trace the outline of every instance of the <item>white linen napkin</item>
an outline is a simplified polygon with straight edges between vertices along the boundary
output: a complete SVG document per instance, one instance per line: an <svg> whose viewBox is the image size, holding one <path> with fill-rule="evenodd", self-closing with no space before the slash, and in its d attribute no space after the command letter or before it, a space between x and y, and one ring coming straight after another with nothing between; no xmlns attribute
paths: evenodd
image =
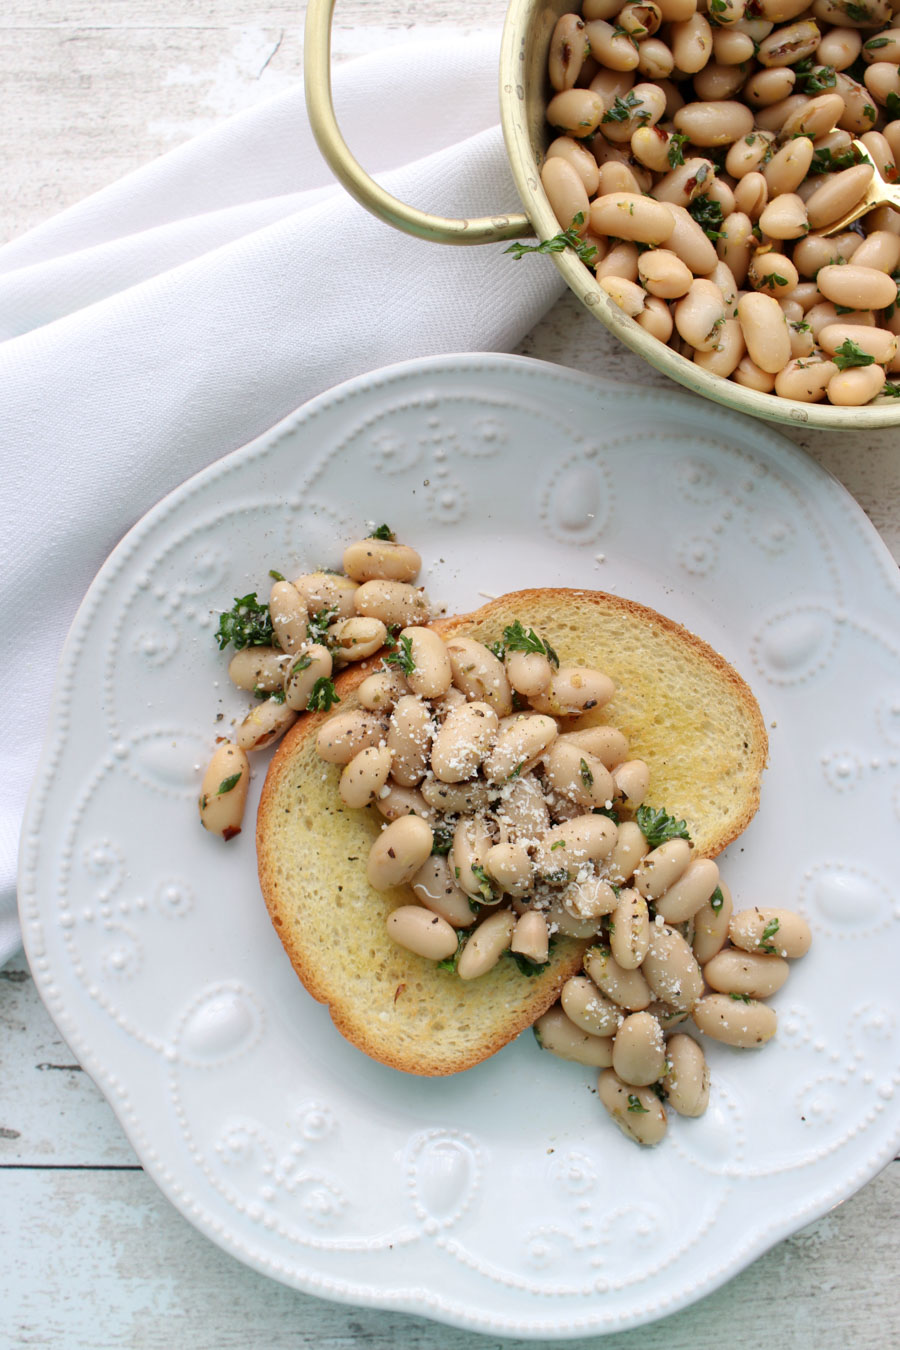
<svg viewBox="0 0 900 1350"><path fill-rule="evenodd" d="M418 355L512 348L563 290L558 274L546 258L520 265L501 257L502 246L440 247L402 235L368 216L336 185L313 143L300 88L237 116L0 249L0 444L7 510L0 545L2 652L0 674L6 729L0 757L0 965L19 945L15 897L16 850L22 812L43 735L57 656L78 604L107 553L151 505L196 471L257 436L307 399L349 377ZM334 77L339 121L354 152L392 193L426 210L456 217L521 209L510 176L497 120L498 33L436 44L404 45L341 66Z"/></svg>

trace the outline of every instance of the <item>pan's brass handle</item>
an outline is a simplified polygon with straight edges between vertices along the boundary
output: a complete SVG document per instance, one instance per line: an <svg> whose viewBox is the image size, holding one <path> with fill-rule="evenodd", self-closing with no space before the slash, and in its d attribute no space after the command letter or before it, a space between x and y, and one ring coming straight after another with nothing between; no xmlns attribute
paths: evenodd
<svg viewBox="0 0 900 1350"><path fill-rule="evenodd" d="M306 102L310 123L319 148L336 177L360 205L387 224L418 237L435 242L460 245L490 243L531 236L534 232L528 217L523 214L511 214L469 219L454 219L432 215L403 203L380 187L362 168L352 155L339 130L334 111L331 86L331 29L335 0L309 0L305 25L304 68Z"/></svg>

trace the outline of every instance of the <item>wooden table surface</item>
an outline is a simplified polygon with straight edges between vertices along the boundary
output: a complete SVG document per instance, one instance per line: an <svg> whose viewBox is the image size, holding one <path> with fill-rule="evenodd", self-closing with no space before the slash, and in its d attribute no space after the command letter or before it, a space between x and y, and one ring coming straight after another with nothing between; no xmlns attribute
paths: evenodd
<svg viewBox="0 0 900 1350"><path fill-rule="evenodd" d="M421 1350L470 1350L499 1341L396 1314L359 1310L306 1297L245 1269L191 1228L147 1178L105 1101L58 1034L37 994L23 957L0 970L0 1256L4 1272L0 1302L0 1346L96 1350L113 1347L245 1348L325 1347L344 1350L402 1345ZM175 0L43 0L36 18L33 0L6 0L0 22L0 241L10 238L232 113L300 81L303 14L283 0L259 7L230 0L197 0L189 9ZM719 1350L885 1348L900 1344L900 1164L894 1163L850 1200L772 1251L705 1301L649 1328L610 1336L602 1342L610 1350ZM501 0L339 0L335 47L339 58L429 34L472 30L502 21ZM825 435L791 428L787 433L837 476L859 500L893 552L900 559L900 433ZM519 352L628 381L661 382L567 295L521 343Z"/></svg>

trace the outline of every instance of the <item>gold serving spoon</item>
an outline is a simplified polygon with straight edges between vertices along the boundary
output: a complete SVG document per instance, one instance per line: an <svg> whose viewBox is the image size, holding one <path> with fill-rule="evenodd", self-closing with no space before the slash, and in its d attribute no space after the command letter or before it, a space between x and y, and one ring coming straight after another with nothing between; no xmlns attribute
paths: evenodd
<svg viewBox="0 0 900 1350"><path fill-rule="evenodd" d="M865 194L853 208L827 227L822 233L826 237L836 234L878 206L887 205L900 212L900 184L890 184L886 183L865 147L859 140L853 139L852 146L860 158L859 162L871 163L873 170L873 175Z"/></svg>

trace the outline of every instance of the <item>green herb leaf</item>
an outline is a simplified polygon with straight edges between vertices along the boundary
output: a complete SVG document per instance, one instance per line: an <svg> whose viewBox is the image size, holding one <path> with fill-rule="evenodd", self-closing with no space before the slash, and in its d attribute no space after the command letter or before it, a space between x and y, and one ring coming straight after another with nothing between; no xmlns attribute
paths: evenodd
<svg viewBox="0 0 900 1350"><path fill-rule="evenodd" d="M716 200L706 195L699 195L689 202L687 209L690 215L700 224L707 236L712 242L716 242L722 235L723 214L721 204Z"/></svg>
<svg viewBox="0 0 900 1350"><path fill-rule="evenodd" d="M328 628L338 611L337 605L319 610L310 616L307 623L307 635L311 642L328 646Z"/></svg>
<svg viewBox="0 0 900 1350"><path fill-rule="evenodd" d="M834 88L836 84L836 73L834 68L826 65L813 68L811 59L808 64L808 70L801 71L799 67L808 63L802 62L794 67L798 77L795 86L795 92L812 96Z"/></svg>
<svg viewBox="0 0 900 1350"><path fill-rule="evenodd" d="M548 948L548 959L544 962L536 962L527 956L507 949L506 955L514 960L522 974L529 977L539 974L547 968L555 943L555 938L551 936Z"/></svg>
<svg viewBox="0 0 900 1350"><path fill-rule="evenodd" d="M602 123L622 123L629 120L634 114L636 109L642 106L642 100L630 90L624 98L616 97L612 106L603 116Z"/></svg>
<svg viewBox="0 0 900 1350"><path fill-rule="evenodd" d="M433 855L444 856L448 854L452 846L454 837L454 829L446 820L442 820L433 828L433 843L431 853Z"/></svg>
<svg viewBox="0 0 900 1350"><path fill-rule="evenodd" d="M381 524L367 537L390 542L396 541L396 535L387 524Z"/></svg>
<svg viewBox="0 0 900 1350"><path fill-rule="evenodd" d="M456 971L459 958L465 945L468 932L466 929L457 929L457 948L455 954L436 963L438 969L448 971L452 973Z"/></svg>
<svg viewBox="0 0 900 1350"><path fill-rule="evenodd" d="M470 868L477 881L479 886L479 890L484 899L485 903L491 903L494 898L494 892L492 884L483 866L475 864Z"/></svg>
<svg viewBox="0 0 900 1350"><path fill-rule="evenodd" d="M565 848L566 844L565 840L558 840L551 845L551 852L561 848Z"/></svg>
<svg viewBox="0 0 900 1350"><path fill-rule="evenodd" d="M746 994L730 992L729 997L733 1000L742 1002L748 1005L751 1001L750 996Z"/></svg>
<svg viewBox="0 0 900 1350"><path fill-rule="evenodd" d="M273 644L274 636L268 605L258 602L256 591L236 599L231 609L220 614L218 626L215 635L220 651L232 644L238 651L250 646L267 646Z"/></svg>
<svg viewBox="0 0 900 1350"><path fill-rule="evenodd" d="M724 895L720 886L717 885L710 899L710 906L717 915L720 912L724 904Z"/></svg>
<svg viewBox="0 0 900 1350"><path fill-rule="evenodd" d="M760 283L760 287L766 287L773 289L777 286L789 286L788 279L782 276L776 272L772 272L761 278Z"/></svg>
<svg viewBox="0 0 900 1350"><path fill-rule="evenodd" d="M242 776L242 770L226 778L220 782L216 795L223 795L228 793L233 790Z"/></svg>
<svg viewBox="0 0 900 1350"><path fill-rule="evenodd" d="M513 256L514 260L519 260L526 254L550 254L561 253L567 248L571 248L586 266L591 267L596 263L598 254L596 247L582 239L577 230L584 222L584 214L580 211L573 219L572 225L551 238L534 245L524 244L518 241L510 245L504 252Z"/></svg>
<svg viewBox="0 0 900 1350"><path fill-rule="evenodd" d="M311 691L307 705L307 709L314 712L327 712L336 703L341 701L336 692L334 682L329 678L320 677L315 682Z"/></svg>
<svg viewBox="0 0 900 1350"><path fill-rule="evenodd" d="M552 664L558 667L560 662L558 656L547 640L542 640L533 629L526 630L518 619L504 629L503 636L507 651L518 651L545 655Z"/></svg>
<svg viewBox="0 0 900 1350"><path fill-rule="evenodd" d="M690 841L690 836L684 820L677 821L662 808L655 809L648 806L639 806L636 813L636 822L652 849L673 838L682 838Z"/></svg>
<svg viewBox="0 0 900 1350"><path fill-rule="evenodd" d="M593 786L594 776L584 758L580 758L580 776L586 791L590 791Z"/></svg>
<svg viewBox="0 0 900 1350"><path fill-rule="evenodd" d="M836 152L824 147L816 151L811 162L809 173L815 175L841 171L864 161L865 157L858 152L853 145L844 149Z"/></svg>
<svg viewBox="0 0 900 1350"><path fill-rule="evenodd" d="M652 1090L661 1102L665 1102L668 1098L669 1095L661 1081L658 1081L650 1085Z"/></svg>
<svg viewBox="0 0 900 1350"><path fill-rule="evenodd" d="M802 332L811 331L811 327L809 323L805 321L791 321L790 326L793 330L799 333Z"/></svg>
<svg viewBox="0 0 900 1350"><path fill-rule="evenodd" d="M511 781L518 778L524 765L525 761L523 761L516 765L515 767L509 775L507 781Z"/></svg>
<svg viewBox="0 0 900 1350"><path fill-rule="evenodd" d="M888 382L882 387L881 394L889 397L900 398L900 385Z"/></svg>
<svg viewBox="0 0 900 1350"><path fill-rule="evenodd" d="M847 16L857 22L865 22L870 19L870 11L866 5L854 3L846 3L844 7Z"/></svg>
<svg viewBox="0 0 900 1350"><path fill-rule="evenodd" d="M835 350L832 359L841 371L851 367L874 365L875 359L873 355L865 352L854 342L849 338Z"/></svg>
<svg viewBox="0 0 900 1350"><path fill-rule="evenodd" d="M412 639L407 635L402 635L399 640L399 646L392 652L384 658L384 664L398 668L407 676L414 672L416 667L412 652Z"/></svg>
<svg viewBox="0 0 900 1350"><path fill-rule="evenodd" d="M274 569L269 569L269 576L277 582L284 582L286 577L278 571Z"/></svg>
<svg viewBox="0 0 900 1350"><path fill-rule="evenodd" d="M674 169L684 164L685 162L683 151L683 146L690 139L686 134L676 132L671 135L667 151L667 158L670 168Z"/></svg>
<svg viewBox="0 0 900 1350"><path fill-rule="evenodd" d="M776 954L776 948L772 943L772 939L779 930L779 921L776 916L766 924L758 944L760 950L769 954Z"/></svg>
<svg viewBox="0 0 900 1350"><path fill-rule="evenodd" d="M886 111L892 118L900 116L900 96L891 90L887 95L885 105Z"/></svg>
<svg viewBox="0 0 900 1350"><path fill-rule="evenodd" d="M291 674L295 674L309 668L312 663L312 657L305 655L297 659L291 667Z"/></svg>
<svg viewBox="0 0 900 1350"><path fill-rule="evenodd" d="M883 37L877 37L867 41L863 44L865 50L876 50L884 47L890 44L890 39Z"/></svg>
<svg viewBox="0 0 900 1350"><path fill-rule="evenodd" d="M506 654L506 650L502 642L498 640L487 644L488 649L496 656L498 660L503 661Z"/></svg>
<svg viewBox="0 0 900 1350"><path fill-rule="evenodd" d="M596 807L592 808L592 814L599 814L605 816L618 825L620 818L617 810L613 807L608 807Z"/></svg>
<svg viewBox="0 0 900 1350"><path fill-rule="evenodd" d="M628 1095L628 1111L632 1113L648 1113L647 1108L643 1107L638 1096L632 1093Z"/></svg>

